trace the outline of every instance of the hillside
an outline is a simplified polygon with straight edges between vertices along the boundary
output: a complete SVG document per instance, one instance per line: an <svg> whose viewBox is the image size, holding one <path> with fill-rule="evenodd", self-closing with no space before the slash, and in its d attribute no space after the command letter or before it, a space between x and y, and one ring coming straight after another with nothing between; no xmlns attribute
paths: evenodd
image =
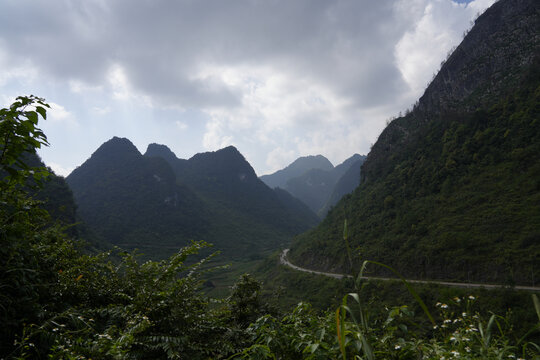
<svg viewBox="0 0 540 360"><path fill-rule="evenodd" d="M531 284L538 280L540 273L537 265L540 261L540 178L540 79L539 45L540 41L539 3L531 0L500 0L479 17L474 26L443 66L411 113L395 120L383 131L362 167L362 182L357 190L334 207L319 227L297 238L291 251L291 257L298 264L321 269L351 271L343 238L343 221L347 219L355 270L364 259L377 260L395 267L406 276L415 278Z"/></svg>
<svg viewBox="0 0 540 360"><path fill-rule="evenodd" d="M101 146L88 160L69 175L67 181L72 189L83 220L102 238L112 243L128 248L138 248L151 257L160 257L170 253L193 240L205 240L216 245L216 249L225 251L228 257L232 255L242 257L276 248L289 241L292 236L308 229L317 223L317 217L308 210L291 201L285 201L258 179L250 165L236 149L231 147L211 153L198 154L188 160L178 159L166 146L154 144L149 146L147 153L144 157L129 140L115 137Z"/></svg>
<svg viewBox="0 0 540 360"><path fill-rule="evenodd" d="M302 175L306 172L312 169L330 170L334 168L331 162L325 157L321 155L314 156L310 156L300 157L283 169L279 170L272 174L260 176L260 179L271 188L275 188L277 187L284 188L288 181L291 179Z"/></svg>
<svg viewBox="0 0 540 360"><path fill-rule="evenodd" d="M261 176L260 179L272 187L284 189L305 204L322 219L330 207L332 206L340 199L339 194L343 195L348 193L358 186L360 179L360 172L359 165L365 160L365 156L355 154L335 167L325 158L322 155L299 158L285 168L270 175ZM346 173L350 170L353 165L356 165L357 170L356 174L347 174L352 180L344 180L340 183L339 188L335 188L337 184Z"/></svg>
<svg viewBox="0 0 540 360"><path fill-rule="evenodd" d="M352 192L359 186L360 182L361 167L365 160L367 156L359 156L349 167L343 175L338 179L333 188L333 190L329 197L327 198L326 203L322 206L318 212L319 218L324 218L330 209L336 204L337 204L342 197Z"/></svg>
<svg viewBox="0 0 540 360"><path fill-rule="evenodd" d="M163 159L143 157L129 140L115 137L102 145L87 161L73 171L66 179L74 194L81 217L96 234L111 243L129 248L138 247L176 247L187 243L189 238L202 236L206 227L203 202L187 188L177 185L174 173Z"/></svg>
<svg viewBox="0 0 540 360"><path fill-rule="evenodd" d="M28 192L34 199L42 202L41 207L49 213L53 222L58 222L64 225L74 225L77 221L77 214L75 201L71 190L63 177L57 176L52 170L48 169L49 174L43 183L42 187L29 186ZM40 157L35 153L29 153L24 156L24 162L31 167L45 167L45 165ZM76 235L76 229L72 228L72 235Z"/></svg>

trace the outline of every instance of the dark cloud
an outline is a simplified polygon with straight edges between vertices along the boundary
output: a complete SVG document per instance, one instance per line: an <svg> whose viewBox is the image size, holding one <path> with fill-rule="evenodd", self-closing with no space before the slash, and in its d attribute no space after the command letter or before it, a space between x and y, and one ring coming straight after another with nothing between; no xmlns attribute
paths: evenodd
<svg viewBox="0 0 540 360"><path fill-rule="evenodd" d="M450 47L456 44L473 15L491 4L495 0L476 0L466 6L447 0L83 0L36 1L32 0L4 0L0 10L0 100L35 89L48 93L42 95L63 107L77 126L67 127L60 121L48 121L47 133L58 140L55 156L49 160L66 168L76 166L103 141L114 135L130 136L140 147L157 140L172 146L179 142L195 151L212 150L233 143L242 149L258 170L275 170L300 155L323 153L338 163L356 152L366 153L384 126L385 120L413 103ZM75 153L81 161L64 163L65 155ZM88 142L82 151L81 137Z"/></svg>
<svg viewBox="0 0 540 360"><path fill-rule="evenodd" d="M286 71L300 78L311 78L361 102L382 102L404 89L393 60L393 48L407 24L398 18L390 1L368 1L346 0L332 2L325 0L268 1L130 1L38 2L22 0L4 4L0 22L0 33L9 54L30 58L35 65L53 78L76 79L95 86L103 83L111 66L121 65L135 90L165 103L188 107L211 106L237 106L240 95L216 78L193 78L204 64L274 66L280 71ZM367 92L368 96L357 96Z"/></svg>

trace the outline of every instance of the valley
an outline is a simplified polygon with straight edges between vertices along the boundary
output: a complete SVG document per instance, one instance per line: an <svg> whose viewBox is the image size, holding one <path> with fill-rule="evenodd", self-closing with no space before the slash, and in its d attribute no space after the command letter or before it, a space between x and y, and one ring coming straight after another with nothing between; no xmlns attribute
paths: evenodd
<svg viewBox="0 0 540 360"><path fill-rule="evenodd" d="M296 157L278 146L267 157L268 162L287 159L288 165L270 174L259 176L240 146L232 146L232 137L217 137L219 131L236 127L252 133L251 113L228 124L215 122L224 104L215 107L204 128L214 134L203 139L215 149L180 158L174 144L149 143L144 153L127 137L115 136L98 145L91 155L64 178L55 174L38 156L37 150L50 144L38 121L47 120L47 113L68 117L56 104L34 96L22 96L0 111L0 313L4 325L0 330L0 359L415 359L538 359L540 355L540 51L540 2L533 0L499 0L476 18L458 46L448 56L417 102L402 115L392 118L365 155L351 151L334 165L323 153ZM234 103L228 96L213 94L221 88L212 72L205 68L204 81L211 79L213 86L200 88L207 98ZM118 69L109 77L128 92L127 70ZM189 126L176 119L177 132L185 131ZM322 108L330 105L316 97L310 100ZM233 71L221 69L235 85ZM191 109L180 108L182 116L192 115Z"/></svg>

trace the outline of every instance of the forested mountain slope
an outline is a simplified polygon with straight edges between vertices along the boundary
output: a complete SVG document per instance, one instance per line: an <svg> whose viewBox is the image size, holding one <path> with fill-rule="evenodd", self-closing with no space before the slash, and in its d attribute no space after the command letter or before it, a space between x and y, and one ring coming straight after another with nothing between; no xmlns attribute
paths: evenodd
<svg viewBox="0 0 540 360"><path fill-rule="evenodd" d="M30 194L34 199L42 202L41 207L45 209L49 214L54 222L58 221L64 225L72 225L76 223L77 219L76 204L71 190L63 177L57 176L52 170L48 169L49 174L43 182L43 187L37 187L33 184L28 184L32 186L28 190ZM37 153L30 153L24 155L24 162L29 166L34 168L39 167L45 167L45 165Z"/></svg>
<svg viewBox="0 0 540 360"><path fill-rule="evenodd" d="M411 113L395 120L383 131L362 168L362 182L352 195L347 196L332 210L318 228L297 238L290 255L298 264L321 269L351 271L343 236L343 223L346 218L349 224L349 238L354 270L365 259L377 260L393 266L406 276L414 278L470 280L531 284L540 278L540 171L540 63L539 59L540 27L540 3L533 0L500 0L482 15L460 45L448 59Z"/></svg>
<svg viewBox="0 0 540 360"><path fill-rule="evenodd" d="M330 169L321 169L317 168L311 169L299 176L289 179L285 184L284 189L305 203L311 209L320 216L325 214L323 209L330 199L337 183L340 179L350 168L355 162L364 158L357 154L353 155L342 163ZM356 185L347 192L351 192L359 184L360 174L358 171L357 181Z"/></svg>
<svg viewBox="0 0 540 360"><path fill-rule="evenodd" d="M260 177L268 186L275 188L280 188L285 190L296 198L300 200L322 219L331 206L335 205L343 195L353 191L359 183L360 179L360 166L367 157L355 154L335 167L323 155L301 157L296 160L285 168L269 175L265 175ZM349 172L353 165L356 169L355 173ZM340 180L347 173L348 179Z"/></svg>
<svg viewBox="0 0 540 360"><path fill-rule="evenodd" d="M348 169L344 173L337 181L330 196L328 197L324 206L320 209L318 213L319 217L324 218L329 210L344 196L350 193L356 189L360 183L361 167L365 160L367 156L358 156L354 162L350 164Z"/></svg>
<svg viewBox="0 0 540 360"><path fill-rule="evenodd" d="M86 162L72 172L66 179L74 194L82 219L102 238L112 243L130 248L146 246L177 246L186 244L190 238L197 238L203 235L206 224L205 210L202 201L187 188L177 185L174 173L162 158L144 158L129 140L115 137L102 145Z"/></svg>
<svg viewBox="0 0 540 360"><path fill-rule="evenodd" d="M198 154L188 160L178 159L166 146L154 144L149 146L147 153L144 157L129 140L115 137L101 146L88 160L69 175L67 180L74 193L82 218L96 233L109 242L129 248L139 247L147 255L160 257L169 254L193 240L205 240L216 245L216 248L238 257L273 249L289 241L292 236L305 231L316 224L318 219L310 210L281 197L259 180L250 165L235 148L230 147L211 153Z"/></svg>
<svg viewBox="0 0 540 360"><path fill-rule="evenodd" d="M213 214L209 230L209 240L224 238L228 238L235 249L242 243L249 248L258 243L266 248L272 248L288 240L290 236L298 234L317 224L319 218L306 207L298 204L295 200L284 197L264 184L256 175L253 169L238 150L231 146L214 152L200 153L187 160L179 159L164 145L150 144L145 154L146 157L158 156L164 158L174 170L178 183L186 186L204 201L207 209Z"/></svg>

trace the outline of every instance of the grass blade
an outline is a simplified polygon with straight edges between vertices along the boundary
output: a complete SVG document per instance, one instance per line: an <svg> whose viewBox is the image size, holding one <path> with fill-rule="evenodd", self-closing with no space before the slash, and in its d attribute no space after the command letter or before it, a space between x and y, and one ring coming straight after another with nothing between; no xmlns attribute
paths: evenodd
<svg viewBox="0 0 540 360"><path fill-rule="evenodd" d="M413 288L399 272L393 268L385 264L370 260L365 260L362 266L362 269L359 276L357 280L361 280L362 276L367 264L370 263L383 267L391 271L404 283L408 290L418 303L421 307L433 325L434 326L436 325L435 321L433 317L429 311L427 307Z"/></svg>

